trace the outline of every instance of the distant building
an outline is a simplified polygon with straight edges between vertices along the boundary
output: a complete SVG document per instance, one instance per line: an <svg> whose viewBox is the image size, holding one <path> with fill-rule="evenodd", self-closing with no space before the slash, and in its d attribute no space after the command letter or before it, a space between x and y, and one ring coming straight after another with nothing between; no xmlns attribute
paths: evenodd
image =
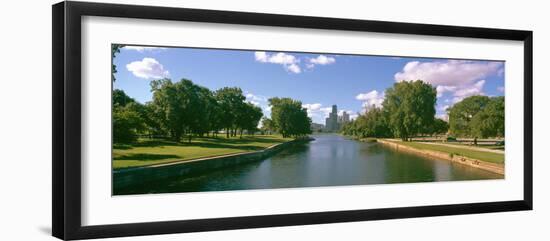
<svg viewBox="0 0 550 241"><path fill-rule="evenodd" d="M329 117L326 118L325 123L325 127L327 131L336 131L340 128L338 126L338 121L337 106L333 104L331 113L329 113Z"/></svg>
<svg viewBox="0 0 550 241"><path fill-rule="evenodd" d="M328 116L325 120L325 130L329 132L332 132L339 131L342 126L347 123L350 122L350 115L344 111L341 116L338 116L338 113L337 106L333 104L331 113L329 113L329 118Z"/></svg>

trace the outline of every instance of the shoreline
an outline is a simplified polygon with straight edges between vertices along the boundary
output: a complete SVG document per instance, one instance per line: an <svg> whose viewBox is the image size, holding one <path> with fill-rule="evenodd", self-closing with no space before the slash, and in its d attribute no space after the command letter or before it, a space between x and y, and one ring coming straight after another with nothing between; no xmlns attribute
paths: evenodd
<svg viewBox="0 0 550 241"><path fill-rule="evenodd" d="M476 159L445 152L429 150L420 149L408 146L403 145L398 142L381 139L377 139L377 142L400 151L405 151L407 152L445 160L477 168L501 175L505 175L505 166L500 164L493 163Z"/></svg>
<svg viewBox="0 0 550 241"><path fill-rule="evenodd" d="M145 166L117 169L112 169L112 195L118 195L116 189L123 189L153 181L179 176L205 171L213 170L236 165L264 160L266 158L276 154L286 148L286 147L315 140L311 136L309 138L301 138L273 145L262 150L249 152L231 154L187 160L177 161L166 163Z"/></svg>

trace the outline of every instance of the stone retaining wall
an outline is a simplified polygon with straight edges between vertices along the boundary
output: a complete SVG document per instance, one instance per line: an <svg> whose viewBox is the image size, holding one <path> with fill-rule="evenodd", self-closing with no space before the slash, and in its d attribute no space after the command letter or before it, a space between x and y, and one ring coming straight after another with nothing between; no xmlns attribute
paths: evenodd
<svg viewBox="0 0 550 241"><path fill-rule="evenodd" d="M448 153L436 151L420 149L415 148L399 144L398 142L389 141L380 139L379 138L377 142L398 150L413 153L419 154L439 159L447 160L458 163L481 169L495 173L499 174L504 175L505 171L504 165L488 162L483 161L462 156L458 155L453 155Z"/></svg>

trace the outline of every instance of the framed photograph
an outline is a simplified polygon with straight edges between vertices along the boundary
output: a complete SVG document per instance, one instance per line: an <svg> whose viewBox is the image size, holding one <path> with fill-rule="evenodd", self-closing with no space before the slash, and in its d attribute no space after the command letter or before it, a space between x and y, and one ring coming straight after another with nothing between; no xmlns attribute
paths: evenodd
<svg viewBox="0 0 550 241"><path fill-rule="evenodd" d="M374 220L524 210L532 210L532 32L528 31L238 12L79 2L60 2L53 6L53 234L60 239L80 239Z"/></svg>

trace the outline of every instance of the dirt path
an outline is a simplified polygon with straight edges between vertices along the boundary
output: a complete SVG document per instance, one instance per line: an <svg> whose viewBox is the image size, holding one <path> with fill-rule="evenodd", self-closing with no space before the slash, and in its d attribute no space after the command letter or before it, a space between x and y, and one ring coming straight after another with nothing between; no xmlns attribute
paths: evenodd
<svg viewBox="0 0 550 241"><path fill-rule="evenodd" d="M485 148L470 146L457 145L441 143L425 142L417 141L420 143L424 144L437 145L451 147L466 149L480 151L496 153L501 154L505 154L505 151L501 150L496 150Z"/></svg>

